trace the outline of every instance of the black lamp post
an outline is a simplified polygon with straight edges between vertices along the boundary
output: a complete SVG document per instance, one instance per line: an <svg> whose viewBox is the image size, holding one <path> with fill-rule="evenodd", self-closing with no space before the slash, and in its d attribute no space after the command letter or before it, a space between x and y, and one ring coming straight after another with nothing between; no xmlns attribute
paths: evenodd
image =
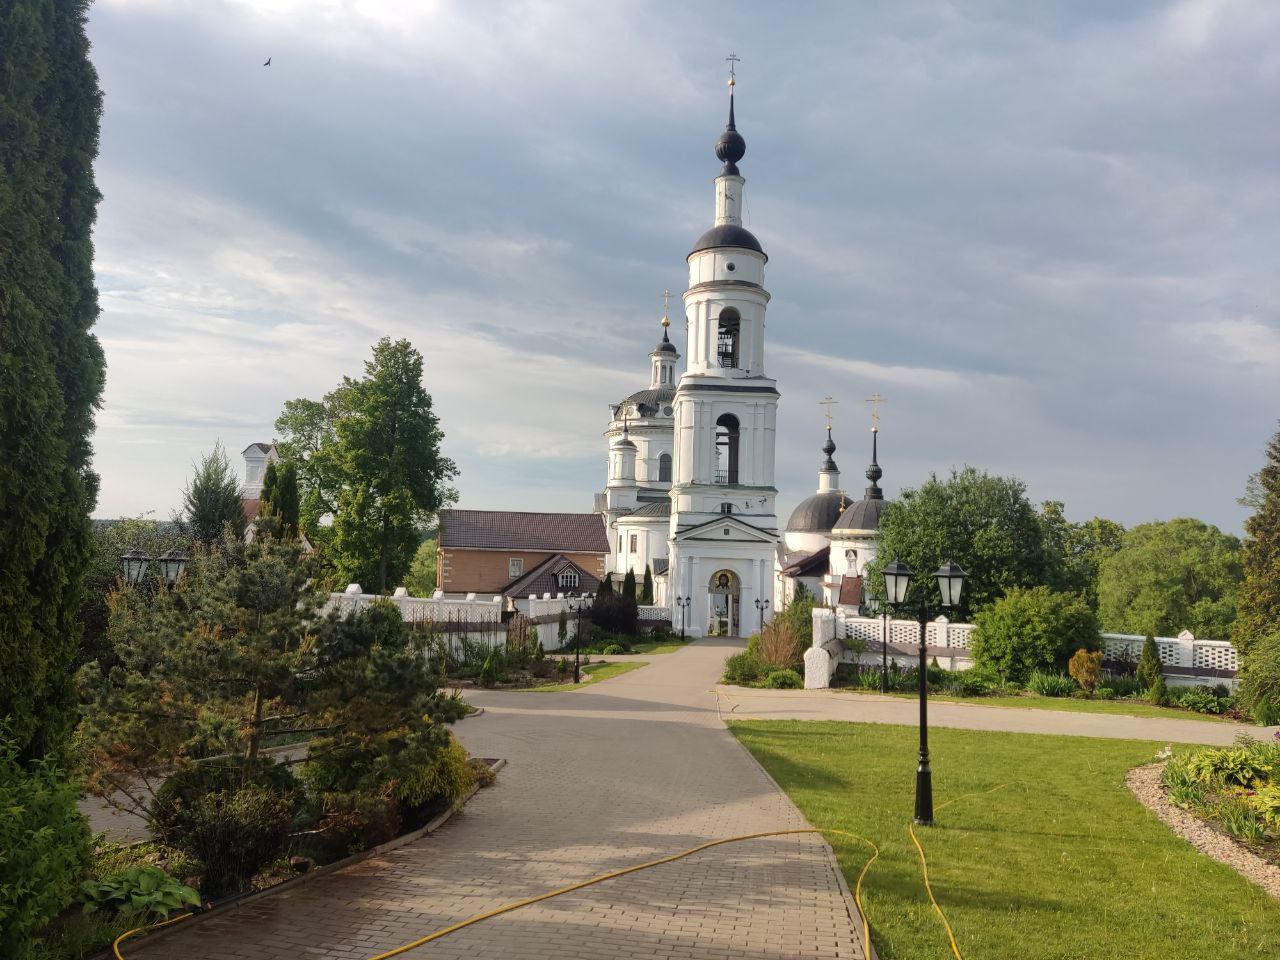
<svg viewBox="0 0 1280 960"><path fill-rule="evenodd" d="M888 694L888 671L887 660L888 638L888 606L877 596L870 596L866 604L870 613L874 616L879 615L882 622L882 671L880 692L884 694Z"/></svg>
<svg viewBox="0 0 1280 960"><path fill-rule="evenodd" d="M144 583L149 565L154 561L158 563L160 578L166 587L172 588L181 577L188 559L186 553L176 548L171 549L160 556L154 558L136 548L120 555L122 575L127 583L136 587Z"/></svg>
<svg viewBox="0 0 1280 960"><path fill-rule="evenodd" d="M764 612L769 608L770 604L769 598L757 598L753 601L757 609L760 628L763 629L764 625Z"/></svg>
<svg viewBox="0 0 1280 960"><path fill-rule="evenodd" d="M919 625L919 750L916 787L914 823L927 826L933 823L932 785L927 733L927 675L926 628L930 613L927 601L922 599L911 609L906 603L907 590L914 573L907 565L896 559L885 567L884 572L886 602L900 612L915 612ZM959 604L965 573L956 563L948 561L935 574L944 608L953 608Z"/></svg>
<svg viewBox="0 0 1280 960"><path fill-rule="evenodd" d="M576 624L574 643L575 658L574 663L574 684L580 683L580 657L582 641L582 613L588 601L589 595L584 593L577 597L565 597L571 610L575 612Z"/></svg>
<svg viewBox="0 0 1280 960"><path fill-rule="evenodd" d="M687 596L678 596L675 599L675 603L680 610L681 628L681 639L684 643L686 639L685 631L686 619L688 608L691 602L691 598Z"/></svg>

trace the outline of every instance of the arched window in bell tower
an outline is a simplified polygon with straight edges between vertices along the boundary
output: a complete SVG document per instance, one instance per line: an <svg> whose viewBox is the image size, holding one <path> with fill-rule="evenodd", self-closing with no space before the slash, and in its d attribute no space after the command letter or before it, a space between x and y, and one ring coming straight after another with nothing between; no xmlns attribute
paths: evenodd
<svg viewBox="0 0 1280 960"><path fill-rule="evenodd" d="M739 367L740 316L737 310L733 308L726 308L719 314L717 342L717 358L720 367L728 369Z"/></svg>
<svg viewBox="0 0 1280 960"><path fill-rule="evenodd" d="M738 484L739 420L731 414L724 414L716 420L716 473L715 482L719 484Z"/></svg>
<svg viewBox="0 0 1280 960"><path fill-rule="evenodd" d="M672 479L672 457L668 454L664 453L659 456L658 471L658 482L670 483Z"/></svg>

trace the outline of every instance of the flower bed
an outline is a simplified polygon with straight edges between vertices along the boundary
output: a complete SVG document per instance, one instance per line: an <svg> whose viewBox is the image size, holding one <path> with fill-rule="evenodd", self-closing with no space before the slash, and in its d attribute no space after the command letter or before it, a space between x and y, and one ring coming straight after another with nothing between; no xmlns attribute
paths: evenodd
<svg viewBox="0 0 1280 960"><path fill-rule="evenodd" d="M1233 747L1199 749L1177 755L1168 762L1160 780L1169 801L1217 827L1270 863L1280 864L1280 740L1280 735L1267 743L1242 736Z"/></svg>

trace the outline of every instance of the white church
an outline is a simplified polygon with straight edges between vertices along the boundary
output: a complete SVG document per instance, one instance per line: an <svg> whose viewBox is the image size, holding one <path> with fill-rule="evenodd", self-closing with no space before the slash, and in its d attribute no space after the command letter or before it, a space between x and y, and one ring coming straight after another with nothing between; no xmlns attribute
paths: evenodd
<svg viewBox="0 0 1280 960"><path fill-rule="evenodd" d="M744 179L737 166L747 150L735 126L732 76L728 125L714 146L723 167L715 182L715 221L688 254L689 280L683 298L687 332L683 357L669 338L669 311L662 316L663 338L650 354L649 385L611 405L607 485L596 504L608 528L610 551L606 567L617 578L632 570L639 581L647 568L654 575L656 604L670 607L674 625L692 635L749 635L767 622L802 582L825 603L861 603L861 574L874 557L884 503L874 435L866 492L856 501L844 492L833 456L835 449L829 425L815 493L797 506L782 530L776 514L775 451L779 389L766 367L765 318L770 296L763 283L767 253L742 221Z"/></svg>

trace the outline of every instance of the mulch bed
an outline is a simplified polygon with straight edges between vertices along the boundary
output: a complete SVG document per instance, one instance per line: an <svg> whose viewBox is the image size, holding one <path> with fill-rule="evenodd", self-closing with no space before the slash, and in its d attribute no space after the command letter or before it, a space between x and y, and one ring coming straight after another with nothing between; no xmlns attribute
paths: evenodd
<svg viewBox="0 0 1280 960"><path fill-rule="evenodd" d="M1166 795L1160 783L1164 762L1141 766L1130 770L1126 778L1126 784L1137 799L1149 809L1176 834L1191 843L1197 850L1229 866L1247 879L1261 887L1271 896L1280 901L1280 865L1269 862L1232 837L1171 802Z"/></svg>

